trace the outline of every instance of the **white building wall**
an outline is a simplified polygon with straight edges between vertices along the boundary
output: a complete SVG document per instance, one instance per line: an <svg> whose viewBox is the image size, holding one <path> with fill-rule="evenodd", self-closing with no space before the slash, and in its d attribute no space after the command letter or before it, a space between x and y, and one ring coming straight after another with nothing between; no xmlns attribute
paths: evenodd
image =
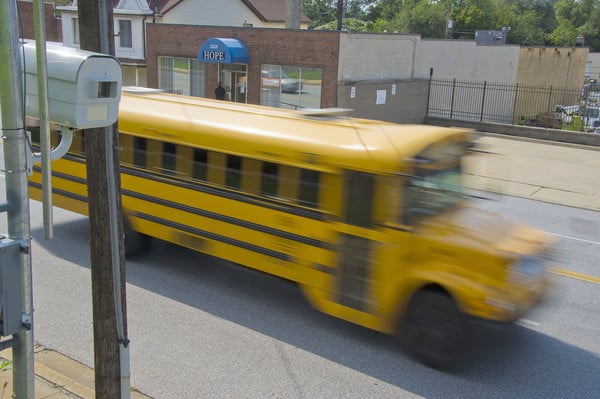
<svg viewBox="0 0 600 399"><path fill-rule="evenodd" d="M588 78L595 79L600 82L600 53L590 53L589 52L587 61L588 63L589 70L589 74Z"/></svg>
<svg viewBox="0 0 600 399"><path fill-rule="evenodd" d="M341 33L340 40L338 82L346 82L372 80L388 80L409 79L414 77L415 64L418 45L421 37L414 35L366 34Z"/></svg>
<svg viewBox="0 0 600 399"><path fill-rule="evenodd" d="M115 36L115 55L117 58L138 59L144 59L144 16L128 14L118 14L113 14L114 20L114 25L115 33L119 33L118 31L119 27L118 20L123 19L131 20L132 36L132 48L121 48L119 45L119 37ZM70 47L79 48L79 44L75 42L73 26L73 20L77 18L77 10L66 10L62 9L61 14L63 45Z"/></svg>
<svg viewBox="0 0 600 399"><path fill-rule="evenodd" d="M131 20L132 38L132 48L123 48L119 46L120 41L119 37L115 36L115 55L117 58L138 59L144 59L144 18L139 16L125 15L114 14L114 25L115 33L118 33L119 25L118 20ZM151 19L151 16L147 17Z"/></svg>
<svg viewBox="0 0 600 399"><path fill-rule="evenodd" d="M201 25L230 26L243 26L244 22L251 24L255 27L284 27L284 23L278 24L266 23L262 21L242 2L238 0L206 0L204 1L185 1L180 3L175 7L164 14L161 19L161 23L170 24Z"/></svg>
<svg viewBox="0 0 600 399"><path fill-rule="evenodd" d="M73 20L77 18L77 10L75 7L74 10L66 11L68 10L61 10L61 23L63 43L64 46L79 48L79 44L75 44L73 32Z"/></svg>
<svg viewBox="0 0 600 399"><path fill-rule="evenodd" d="M416 77L429 77L430 68L433 68L433 78L512 83L516 83L519 57L520 46L516 45L494 46L477 46L474 41L426 40L420 40L416 61Z"/></svg>

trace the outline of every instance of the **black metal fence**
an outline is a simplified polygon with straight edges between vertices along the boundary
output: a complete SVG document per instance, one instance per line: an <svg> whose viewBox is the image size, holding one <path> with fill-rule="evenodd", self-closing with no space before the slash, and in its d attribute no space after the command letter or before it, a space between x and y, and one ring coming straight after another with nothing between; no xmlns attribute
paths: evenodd
<svg viewBox="0 0 600 399"><path fill-rule="evenodd" d="M432 79L430 82L428 104L428 116L479 122L514 124L573 130L579 131L585 124L585 116L581 112L582 90L563 87L469 81L456 80ZM584 121L582 126L582 114Z"/></svg>

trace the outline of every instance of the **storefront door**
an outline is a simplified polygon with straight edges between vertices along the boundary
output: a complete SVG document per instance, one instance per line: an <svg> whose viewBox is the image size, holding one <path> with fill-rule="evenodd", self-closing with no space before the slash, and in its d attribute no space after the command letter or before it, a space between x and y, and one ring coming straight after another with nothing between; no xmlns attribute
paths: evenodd
<svg viewBox="0 0 600 399"><path fill-rule="evenodd" d="M246 67L245 65L235 65L230 64L226 65L222 65L220 76L222 84L226 91L226 99L233 102L245 103L247 102Z"/></svg>

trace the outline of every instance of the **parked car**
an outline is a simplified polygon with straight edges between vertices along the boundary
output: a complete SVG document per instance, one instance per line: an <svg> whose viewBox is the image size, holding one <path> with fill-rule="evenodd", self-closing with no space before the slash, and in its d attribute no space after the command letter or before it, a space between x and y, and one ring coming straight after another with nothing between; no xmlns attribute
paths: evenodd
<svg viewBox="0 0 600 399"><path fill-rule="evenodd" d="M302 87L301 81L297 79L291 78L285 74L285 72L274 69L270 69L266 70L262 70L261 77L262 75L262 88L280 88L280 91L284 93L295 93L300 91Z"/></svg>
<svg viewBox="0 0 600 399"><path fill-rule="evenodd" d="M579 127L583 122L583 131L600 133L599 129L600 121L600 106L592 105L583 106L579 105L565 106L557 105L555 115L556 119L561 121L564 125L568 125L575 123L575 119L579 120ZM579 131L579 128L575 129Z"/></svg>

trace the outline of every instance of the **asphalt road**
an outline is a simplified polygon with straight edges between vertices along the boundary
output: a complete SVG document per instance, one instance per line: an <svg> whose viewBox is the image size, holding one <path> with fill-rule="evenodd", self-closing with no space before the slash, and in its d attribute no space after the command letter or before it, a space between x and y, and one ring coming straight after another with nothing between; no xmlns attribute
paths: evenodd
<svg viewBox="0 0 600 399"><path fill-rule="evenodd" d="M556 275L556 286L547 301L516 325L502 328L479 327L473 337L467 362L453 373L443 374L416 363L400 352L394 339L326 316L311 309L295 286L287 282L161 242L155 242L151 251L141 258L128 263L128 319L131 344L132 385L155 398L409 398L414 397L437 398L589 398L600 392L600 296L600 284ZM47 347L57 350L89 365L93 365L91 301L87 219L61 210L55 210L55 239L43 240L41 204L32 201L33 262L35 317L35 339ZM546 229L561 239L561 266L583 273L599 273L600 240L584 221L598 221L596 212L516 198L496 196L494 201L480 201L482 206Z"/></svg>
<svg viewBox="0 0 600 399"><path fill-rule="evenodd" d="M497 328L479 327L474 335L465 364L454 372L443 374L415 363L400 351L394 339L324 315L312 309L293 284L161 242L156 242L145 256L129 262L127 286L129 336L131 340L132 385L155 398L377 398L596 398L600 392L600 243L599 212L523 199L489 194L493 200L479 201L480 206L544 229L560 239L558 268L569 273L555 273L556 284L548 300L513 327ZM54 240L43 239L41 203L31 201L32 253L34 292L34 338L43 345L67 355L89 366L93 366L93 346L88 231L87 218L55 208ZM4 215L0 215L0 232L6 229ZM0 197L4 196L4 180L0 179Z"/></svg>

